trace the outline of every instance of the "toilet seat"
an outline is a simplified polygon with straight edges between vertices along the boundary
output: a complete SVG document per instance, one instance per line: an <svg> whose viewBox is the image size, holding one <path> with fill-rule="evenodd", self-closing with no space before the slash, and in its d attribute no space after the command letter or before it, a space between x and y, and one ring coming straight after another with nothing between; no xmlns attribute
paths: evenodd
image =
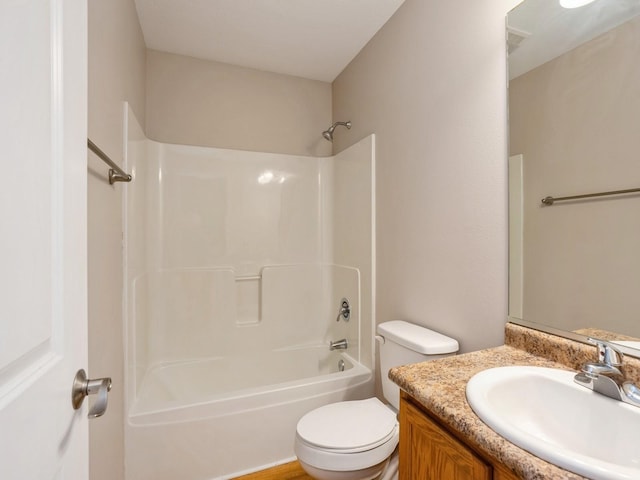
<svg viewBox="0 0 640 480"><path fill-rule="evenodd" d="M318 468L339 471L357 470L366 468L384 461L393 453L399 441L399 427L395 413L375 397L364 400L340 402L323 406L306 414L298 423L296 435L295 448L299 460Z"/></svg>
<svg viewBox="0 0 640 480"><path fill-rule="evenodd" d="M388 441L393 435L397 422L395 413L375 397L363 400L340 402L326 405L309 412L300 419L297 426L297 434L309 445L332 451L344 453L355 453L372 449Z"/></svg>

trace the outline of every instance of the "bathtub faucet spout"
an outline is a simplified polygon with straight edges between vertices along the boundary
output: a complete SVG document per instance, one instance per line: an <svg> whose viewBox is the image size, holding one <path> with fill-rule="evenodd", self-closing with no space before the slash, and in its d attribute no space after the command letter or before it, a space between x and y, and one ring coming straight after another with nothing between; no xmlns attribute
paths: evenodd
<svg viewBox="0 0 640 480"><path fill-rule="evenodd" d="M348 343L347 339L340 339L342 340L334 341L330 341L329 344L329 348L332 352L332 350L341 349L347 349L348 347Z"/></svg>

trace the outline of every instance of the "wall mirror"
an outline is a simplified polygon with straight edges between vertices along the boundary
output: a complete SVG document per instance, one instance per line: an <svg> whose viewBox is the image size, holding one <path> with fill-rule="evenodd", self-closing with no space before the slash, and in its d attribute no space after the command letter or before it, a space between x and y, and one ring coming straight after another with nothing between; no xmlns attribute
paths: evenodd
<svg viewBox="0 0 640 480"><path fill-rule="evenodd" d="M509 86L510 296L509 315L511 321L583 341L590 336L616 341L626 353L640 357L640 0L596 0L576 8L564 8L561 3L586 3L586 0L526 0L507 15Z"/></svg>

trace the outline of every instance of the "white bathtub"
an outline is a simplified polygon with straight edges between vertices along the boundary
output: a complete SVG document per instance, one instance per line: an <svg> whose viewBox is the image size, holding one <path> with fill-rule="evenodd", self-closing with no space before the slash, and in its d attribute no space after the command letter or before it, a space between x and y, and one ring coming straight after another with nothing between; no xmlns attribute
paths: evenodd
<svg viewBox="0 0 640 480"><path fill-rule="evenodd" d="M126 437L127 441L126 478L138 480L200 480L225 479L293 459L295 426L300 417L313 408L335 401L364 398L373 394L372 372L341 351L330 352L324 345L301 348L288 348L236 357L216 358L154 366L146 373L128 417ZM344 362L345 371L337 371L340 360Z"/></svg>
<svg viewBox="0 0 640 480"><path fill-rule="evenodd" d="M292 459L296 421L310 410L327 403L373 396L374 272L374 139L372 135L334 157L313 157L164 144L149 140L128 109L126 165L136 179L123 192L125 199L125 398L125 480L201 480L224 479ZM328 351L326 340L350 339L348 356ZM351 320L336 322L337 309L343 297L351 301ZM344 359L346 370L338 373L337 360Z"/></svg>

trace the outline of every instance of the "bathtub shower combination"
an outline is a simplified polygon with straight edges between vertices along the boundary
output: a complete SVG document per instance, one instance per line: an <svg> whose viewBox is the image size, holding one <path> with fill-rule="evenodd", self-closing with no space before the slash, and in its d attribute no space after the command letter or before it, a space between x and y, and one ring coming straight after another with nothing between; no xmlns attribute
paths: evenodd
<svg viewBox="0 0 640 480"><path fill-rule="evenodd" d="M307 411L330 402L369 397L373 390L373 232L374 139L372 135L334 157L321 158L164 144L146 139L130 110L125 107L127 143L126 163L135 178L125 192L126 413L125 436L126 479L131 480L207 480L231 477L292 459L296 423ZM349 348L330 350L328 342L345 339ZM343 297L349 300L350 319L340 315Z"/></svg>

